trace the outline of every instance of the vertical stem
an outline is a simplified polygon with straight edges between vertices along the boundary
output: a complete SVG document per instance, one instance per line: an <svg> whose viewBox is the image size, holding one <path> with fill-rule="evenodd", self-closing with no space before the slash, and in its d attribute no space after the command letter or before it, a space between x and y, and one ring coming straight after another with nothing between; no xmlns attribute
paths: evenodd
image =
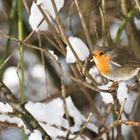
<svg viewBox="0 0 140 140"><path fill-rule="evenodd" d="M13 22L16 11L16 9L17 1L15 0L12 1L12 5L9 15L9 24L8 35L11 35L13 30ZM5 59L9 54L10 50L10 45L11 41L8 37L6 44L5 53L5 57L4 55Z"/></svg>
<svg viewBox="0 0 140 140"><path fill-rule="evenodd" d="M24 129L22 129L22 140L26 140L26 135Z"/></svg>
<svg viewBox="0 0 140 140"><path fill-rule="evenodd" d="M22 45L20 44L19 43L20 47L20 68L21 72L20 87L20 102L23 103L25 99L24 92L24 49ZM23 37L23 21L22 18L23 20L22 16L23 6L22 0L17 0L18 6L18 37L19 41L22 41Z"/></svg>
<svg viewBox="0 0 140 140"><path fill-rule="evenodd" d="M14 15L15 17L16 5L17 3L16 2L18 1L14 0L12 2L12 3L11 7L7 10L8 6L7 8L6 4L7 6L6 2L3 1L4 6L6 10L5 11L10 13L6 13L8 16L8 22L9 20L8 25L8 35L11 36L13 29ZM5 51L2 57L1 58L1 62L0 63L4 62L10 54L8 53L10 53L10 49L11 41L8 37L7 39L5 49ZM7 64L6 63L2 69L1 67L0 74L0 80L2 80L3 76L3 74L6 68L7 68Z"/></svg>

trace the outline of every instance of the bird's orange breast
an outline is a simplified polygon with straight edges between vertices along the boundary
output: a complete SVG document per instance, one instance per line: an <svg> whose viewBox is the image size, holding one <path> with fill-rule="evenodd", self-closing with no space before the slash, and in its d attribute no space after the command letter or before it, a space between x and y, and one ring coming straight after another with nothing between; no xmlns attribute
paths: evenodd
<svg viewBox="0 0 140 140"><path fill-rule="evenodd" d="M98 55L94 56L94 60L98 69L99 69L100 73L101 73L106 76L108 76L111 70L110 64L109 60L110 62L110 57L106 54L102 55L103 56Z"/></svg>

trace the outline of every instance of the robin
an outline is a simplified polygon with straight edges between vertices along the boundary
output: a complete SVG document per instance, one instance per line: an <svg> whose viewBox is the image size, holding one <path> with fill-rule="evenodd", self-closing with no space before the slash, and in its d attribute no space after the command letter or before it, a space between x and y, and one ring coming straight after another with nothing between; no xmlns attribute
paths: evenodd
<svg viewBox="0 0 140 140"><path fill-rule="evenodd" d="M133 55L127 50L129 49L123 48L119 48L117 47L113 49L108 47L99 47L99 48L93 51L92 56L93 59L91 60L94 60L97 67L100 73L105 77L111 80L116 81L123 81L128 80L132 78L137 75L140 69L140 60L139 60Z"/></svg>

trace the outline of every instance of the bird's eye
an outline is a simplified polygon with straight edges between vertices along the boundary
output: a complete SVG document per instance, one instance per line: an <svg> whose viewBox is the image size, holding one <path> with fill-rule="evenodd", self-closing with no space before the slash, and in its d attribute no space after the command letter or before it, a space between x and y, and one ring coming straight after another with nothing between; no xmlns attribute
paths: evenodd
<svg viewBox="0 0 140 140"><path fill-rule="evenodd" d="M105 53L102 52L100 52L99 55L101 56Z"/></svg>

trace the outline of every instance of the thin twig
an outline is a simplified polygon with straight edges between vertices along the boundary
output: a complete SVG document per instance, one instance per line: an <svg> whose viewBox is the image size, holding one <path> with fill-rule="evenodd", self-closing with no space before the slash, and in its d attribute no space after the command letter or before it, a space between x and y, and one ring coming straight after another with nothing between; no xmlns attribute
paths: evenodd
<svg viewBox="0 0 140 140"><path fill-rule="evenodd" d="M27 42L32 36L35 32L34 29L23 41L23 42Z"/></svg>
<svg viewBox="0 0 140 140"><path fill-rule="evenodd" d="M45 32L41 32L41 36L42 34L44 38L45 37L54 48L55 46L56 51L57 50L65 56L65 54L63 54L60 48L59 48L57 43L48 36Z"/></svg>
<svg viewBox="0 0 140 140"><path fill-rule="evenodd" d="M0 37L3 37L11 40L19 43L19 40L18 39L7 34L0 30Z"/></svg>
<svg viewBox="0 0 140 140"><path fill-rule="evenodd" d="M93 47L90 35L89 30L86 24L86 21L83 15L81 8L80 8L78 0L74 0L78 13L82 24L83 28L87 41L90 51L92 52L93 48Z"/></svg>
<svg viewBox="0 0 140 140"><path fill-rule="evenodd" d="M9 17L9 25L8 34L10 37L13 31L13 24L14 26L13 22L16 12L16 8L17 2L18 1L14 0L12 2L11 12L10 10ZM10 49L10 45L11 41L8 37L7 40L5 49L5 53L4 57L7 57L9 55Z"/></svg>
<svg viewBox="0 0 140 140"><path fill-rule="evenodd" d="M59 37L58 33L57 32L53 27L51 24L51 23L48 17L49 17L49 13L48 15L47 11L44 11L41 6L42 5L37 5L37 6L44 17L44 18L48 25L48 27L52 34L55 39L59 45L59 46L61 49L61 53L65 54L65 52L66 52L63 44ZM33 1L36 2L35 0Z"/></svg>
<svg viewBox="0 0 140 140"><path fill-rule="evenodd" d="M93 114L94 113L90 112L85 122L81 128L79 133L73 138L69 140L75 140L83 133L89 122Z"/></svg>
<svg viewBox="0 0 140 140"><path fill-rule="evenodd" d="M60 63L61 75L61 88L62 98L64 106L64 109L67 121L68 121L69 126L68 127L67 138L65 139L69 139L70 131L70 120L69 113L67 107L66 98L66 94L64 80L64 73L61 65Z"/></svg>
<svg viewBox="0 0 140 140"><path fill-rule="evenodd" d="M113 83L110 87L110 89L109 89L112 94L112 95L114 102L114 117L115 119L119 117L118 116L120 117L121 120L121 116L119 116L119 111L120 113L121 107L121 106L118 99L117 94L117 92L119 84L118 82L113 82ZM116 127L117 131L117 138L120 138L121 134L121 126L118 126Z"/></svg>
<svg viewBox="0 0 140 140"><path fill-rule="evenodd" d="M139 10L140 13L140 4L138 0L135 0L137 6Z"/></svg>
<svg viewBox="0 0 140 140"><path fill-rule="evenodd" d="M28 14L30 14L30 10L28 9L30 9L28 5L27 0L23 0L23 3L26 10Z"/></svg>
<svg viewBox="0 0 140 140"><path fill-rule="evenodd" d="M70 76L71 79L76 82L80 84L80 85L84 85L83 86L93 90L93 91L107 93L107 94L112 93L108 90L106 90L100 89L87 83L87 82L81 80L72 76Z"/></svg>
<svg viewBox="0 0 140 140"><path fill-rule="evenodd" d="M42 62L45 75L45 79L44 77L45 81L46 89L45 87L46 91L45 90L46 94L48 90L47 87L48 87L47 84L47 75L45 65L45 59L44 52L42 50L41 48L40 54L41 52L41 60ZM38 36L39 47L42 48L41 36L39 31L38 34L37 32Z"/></svg>
<svg viewBox="0 0 140 140"><path fill-rule="evenodd" d="M3 67L10 59L19 49L21 47L18 47L14 49L12 53L8 56L0 66L0 71Z"/></svg>
<svg viewBox="0 0 140 140"><path fill-rule="evenodd" d="M69 46L76 59L79 66L82 71L82 64L78 56L72 46L69 40L68 39L68 38L64 29L61 22L57 9L56 5L54 0L51 0L54 10L56 17L57 24L59 25L59 28L63 37L63 39L64 39L66 44L68 45L66 46Z"/></svg>
<svg viewBox="0 0 140 140"><path fill-rule="evenodd" d="M5 121L4 122L0 121L0 130L6 128L17 128L19 126L17 124L13 123L12 123Z"/></svg>
<svg viewBox="0 0 140 140"><path fill-rule="evenodd" d="M127 99L125 97L125 99L122 105L121 106L120 111L118 115L118 119L117 117L118 120L121 119L121 115L124 109L124 105L125 105Z"/></svg>
<svg viewBox="0 0 140 140"><path fill-rule="evenodd" d="M74 3L75 2L71 1L70 7L67 18L67 24L70 30L72 30L71 23L71 18L73 10Z"/></svg>
<svg viewBox="0 0 140 140"><path fill-rule="evenodd" d="M100 6L99 9L101 16L102 22L102 26L103 34L102 35L104 39L103 44L104 42L104 46L105 45L111 46L112 45L112 41L108 27L106 22L106 18L104 12Z"/></svg>
<svg viewBox="0 0 140 140"><path fill-rule="evenodd" d="M117 120L113 122L99 135L101 136L97 136L99 137L95 139L98 140L103 136L103 134L107 133L113 128L116 126L124 124L132 127L132 126L139 127L140 127L140 122L131 121L125 120Z"/></svg>
<svg viewBox="0 0 140 140"><path fill-rule="evenodd" d="M100 124L100 131L102 131L102 128L105 128L105 123L107 120L112 111L112 105L110 104L107 109L106 111L106 115L102 118L102 120Z"/></svg>
<svg viewBox="0 0 140 140"><path fill-rule="evenodd" d="M60 68L59 65L59 63L58 62L50 52L42 48L40 48L37 46L31 44L25 43L24 44L25 46L30 48L35 49L41 51L47 55L47 57L48 55L50 59L56 64L57 64L58 68ZM59 70L58 71L59 73Z"/></svg>

